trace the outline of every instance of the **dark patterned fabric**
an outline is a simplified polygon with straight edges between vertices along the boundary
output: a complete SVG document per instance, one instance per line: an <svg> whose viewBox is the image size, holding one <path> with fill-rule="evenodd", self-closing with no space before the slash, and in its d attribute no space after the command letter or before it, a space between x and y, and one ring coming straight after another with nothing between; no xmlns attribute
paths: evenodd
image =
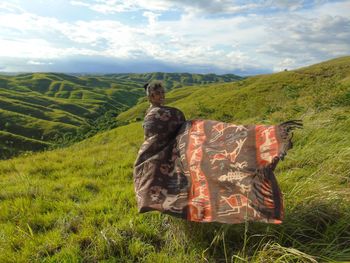
<svg viewBox="0 0 350 263"><path fill-rule="evenodd" d="M134 183L139 212L144 212L156 210L193 221L204 222L240 223L246 220L273 223L281 223L283 218L283 203L282 196L273 171L279 160L283 158L287 150L291 148L291 130L297 127L301 127L301 123L297 121L291 121L276 125L239 125L209 120L194 120L186 121L183 113L175 108L162 106L149 108L143 124L145 140L141 147L134 165Z"/></svg>

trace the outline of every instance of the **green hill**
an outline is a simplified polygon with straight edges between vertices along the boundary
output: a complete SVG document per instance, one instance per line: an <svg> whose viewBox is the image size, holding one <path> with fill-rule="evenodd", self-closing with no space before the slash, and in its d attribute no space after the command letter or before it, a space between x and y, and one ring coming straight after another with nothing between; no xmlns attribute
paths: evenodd
<svg viewBox="0 0 350 263"><path fill-rule="evenodd" d="M247 78L240 81L229 83L223 83L219 85L210 85L204 90L199 87L175 90L167 94L166 99L166 105L178 107L187 113L187 117L191 118L195 117L208 118L212 118L225 121L253 121L268 122L269 120L280 121L311 110L321 111L334 106L350 106L349 89L350 80L349 69L350 57L345 57L312 66L292 71L286 71L274 74L263 75ZM141 103L120 114L117 119L124 122L132 122L143 117L148 105L145 99Z"/></svg>
<svg viewBox="0 0 350 263"><path fill-rule="evenodd" d="M148 81L155 79L163 79L169 90L184 85L190 85L211 82L233 81L241 78L234 75L228 75L218 76L213 74L209 75L175 74L160 73L138 74L125 74L93 76L76 76L54 73L37 73L33 74L22 74L15 76L0 76L0 130L11 134L11 138L0 133L0 140L3 150L0 154L0 158L10 157L28 149L33 141L32 150L43 150L49 145L54 146L70 140L81 140L99 131L117 126L114 118L118 113L136 104L139 98L144 95L143 84ZM29 147L14 147L15 142L21 141Z"/></svg>
<svg viewBox="0 0 350 263"><path fill-rule="evenodd" d="M193 223L157 213L137 214L132 179L132 166L143 137L141 122L134 122L144 109L143 102L118 117L129 124L95 136L66 148L24 156L0 162L0 262L254 262L350 262L350 194L348 190L350 179L350 57L345 57L298 70L258 76L232 83L175 89L167 94L169 104L178 107L184 111L187 118L200 118L217 119L241 124L256 123L275 123L293 118L304 119L304 129L295 132L293 149L289 151L285 160L278 165L276 172L285 200L285 219L283 225L271 225L259 223L248 223L240 225L228 225L212 223Z"/></svg>
<svg viewBox="0 0 350 263"><path fill-rule="evenodd" d="M156 73L134 74L111 74L105 75L117 80L134 81L148 82L154 80L161 80L168 91L174 88L179 88L185 86L190 86L194 85L215 83L222 82L230 82L243 79L243 78L233 74L215 75L217 74L201 74L179 73L168 73L154 72Z"/></svg>

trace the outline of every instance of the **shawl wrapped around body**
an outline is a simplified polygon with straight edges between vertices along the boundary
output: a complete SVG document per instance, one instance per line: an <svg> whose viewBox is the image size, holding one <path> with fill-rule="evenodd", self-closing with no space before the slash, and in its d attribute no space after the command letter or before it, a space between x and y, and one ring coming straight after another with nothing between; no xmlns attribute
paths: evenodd
<svg viewBox="0 0 350 263"><path fill-rule="evenodd" d="M163 106L151 108L146 115L143 123L145 140L140 149L134 165L134 183L139 213L156 210L192 221L203 222L241 223L246 220L273 223L281 223L283 218L283 202L282 195L273 172L279 160L285 156L287 150L292 147L291 138L291 130L302 125L297 121L291 121L276 125L238 125L216 121L199 119L186 121L183 113L175 108Z"/></svg>

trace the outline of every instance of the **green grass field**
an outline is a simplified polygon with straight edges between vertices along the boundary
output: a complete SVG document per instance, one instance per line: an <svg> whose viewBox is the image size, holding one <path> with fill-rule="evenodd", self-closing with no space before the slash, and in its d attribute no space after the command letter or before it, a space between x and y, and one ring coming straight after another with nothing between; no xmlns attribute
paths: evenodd
<svg viewBox="0 0 350 263"><path fill-rule="evenodd" d="M61 145L69 133L70 141L81 140L99 131L102 126L109 126L105 123L113 121L107 119L136 104L144 94L143 85L148 81L159 79L163 80L168 90L188 85L233 81L242 79L232 74L219 76L212 74L205 75L182 73L117 74L95 76L91 75L76 76L54 73L35 73L33 74L22 74L15 76L0 76L0 131L10 133L11 137L0 133L0 143L4 149L0 154L0 159L8 158L23 153L29 149L33 151L42 150ZM19 141L23 142L24 147L17 147ZM105 119L95 120L106 114Z"/></svg>
<svg viewBox="0 0 350 263"><path fill-rule="evenodd" d="M283 224L277 225L249 222L238 225L230 225L214 223L193 223L155 212L143 214L137 214L132 177L132 166L144 137L140 121L148 104L142 101L137 105L119 116L117 120L128 124L100 134L66 148L27 155L0 162L0 262L350 262L350 68L350 57L345 57L298 70L251 77L234 83L214 84L175 89L167 94L168 105L181 108L188 119L197 118L214 119L242 124L255 123L276 123L290 119L303 119L304 128L295 132L293 148L275 170L284 196L286 212Z"/></svg>

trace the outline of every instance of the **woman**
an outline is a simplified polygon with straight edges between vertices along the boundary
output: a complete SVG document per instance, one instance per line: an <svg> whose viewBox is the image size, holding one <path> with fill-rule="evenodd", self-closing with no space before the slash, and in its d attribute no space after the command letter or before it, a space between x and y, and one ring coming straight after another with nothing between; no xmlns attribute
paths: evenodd
<svg viewBox="0 0 350 263"><path fill-rule="evenodd" d="M139 211L144 212L156 210L193 221L204 222L240 223L246 220L274 223L281 223L283 216L283 206L281 193L277 184L273 171L279 160L283 158L287 150L292 147L290 131L294 128L301 127L301 123L297 121L291 121L276 125L239 125L209 120L194 120L186 121L183 113L175 108L164 106L164 88L160 82L152 82L144 86L151 106L147 111L143 125L144 129L145 140L141 147L134 166L134 181Z"/></svg>

